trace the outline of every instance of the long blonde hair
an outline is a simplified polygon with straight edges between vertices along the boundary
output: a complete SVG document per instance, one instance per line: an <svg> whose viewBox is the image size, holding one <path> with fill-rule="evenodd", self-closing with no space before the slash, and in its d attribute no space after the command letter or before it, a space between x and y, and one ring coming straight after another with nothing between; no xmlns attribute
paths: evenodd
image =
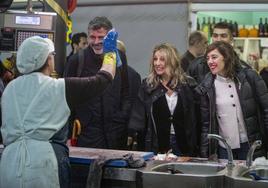
<svg viewBox="0 0 268 188"><path fill-rule="evenodd" d="M157 51L161 51L165 53L166 55L166 66L170 68L170 85L171 89L174 89L177 85L181 83L185 83L185 75L183 70L181 66L180 56L176 48L172 45L168 43L161 43L163 44L156 45L153 50L150 62L150 67L149 74L146 80L147 84L151 87L153 88L157 87L160 83L161 82L161 78L157 75L154 69L154 56Z"/></svg>

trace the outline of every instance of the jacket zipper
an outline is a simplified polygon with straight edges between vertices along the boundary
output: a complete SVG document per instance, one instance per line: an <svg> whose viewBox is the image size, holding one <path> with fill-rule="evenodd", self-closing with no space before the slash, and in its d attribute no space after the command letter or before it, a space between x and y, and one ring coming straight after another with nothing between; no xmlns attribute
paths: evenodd
<svg viewBox="0 0 268 188"><path fill-rule="evenodd" d="M152 104L150 109L150 113L153 125L154 130L155 130L156 135L158 138L158 135L155 122L153 114L152 110L153 112L153 104Z"/></svg>

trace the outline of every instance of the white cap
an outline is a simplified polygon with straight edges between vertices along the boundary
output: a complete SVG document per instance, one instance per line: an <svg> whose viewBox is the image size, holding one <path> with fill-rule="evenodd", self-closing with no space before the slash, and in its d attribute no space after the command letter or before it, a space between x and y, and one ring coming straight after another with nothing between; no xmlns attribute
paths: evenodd
<svg viewBox="0 0 268 188"><path fill-rule="evenodd" d="M32 72L39 69L40 68L44 65L48 57L49 53L50 53L55 51L53 42L50 39L37 36L33 36L28 38L23 41L18 50L17 54L17 58L16 62L17 68L20 73L25 74Z"/></svg>

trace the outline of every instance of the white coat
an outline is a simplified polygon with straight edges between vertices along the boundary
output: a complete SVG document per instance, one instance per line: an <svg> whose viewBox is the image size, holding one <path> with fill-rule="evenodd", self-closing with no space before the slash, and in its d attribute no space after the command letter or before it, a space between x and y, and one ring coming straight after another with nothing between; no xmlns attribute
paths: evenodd
<svg viewBox="0 0 268 188"><path fill-rule="evenodd" d="M65 89L65 83L64 79L54 79L44 75L44 74L35 72L28 75L20 76L9 84L4 91L2 98L2 126L1 130L5 147L2 156L0 166L0 188L54 188L59 187L58 169L56 156L52 147L49 142L50 138L64 126L70 114L70 110L66 102Z"/></svg>

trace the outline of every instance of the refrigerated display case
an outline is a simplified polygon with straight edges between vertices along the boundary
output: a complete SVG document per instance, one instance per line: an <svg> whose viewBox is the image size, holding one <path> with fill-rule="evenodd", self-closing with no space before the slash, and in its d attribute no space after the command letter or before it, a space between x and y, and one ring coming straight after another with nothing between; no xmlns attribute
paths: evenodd
<svg viewBox="0 0 268 188"><path fill-rule="evenodd" d="M210 3L204 4L193 3L191 6L191 10L190 17L192 24L191 31L199 29L205 32L210 40L211 31L215 23L222 21L228 22L233 25L234 47L235 49L242 59L247 62L258 71L262 69L263 67L268 66L268 22L267 24L268 16L267 12L268 8L268 4L244 4L226 3L222 4L220 3L214 4Z"/></svg>

